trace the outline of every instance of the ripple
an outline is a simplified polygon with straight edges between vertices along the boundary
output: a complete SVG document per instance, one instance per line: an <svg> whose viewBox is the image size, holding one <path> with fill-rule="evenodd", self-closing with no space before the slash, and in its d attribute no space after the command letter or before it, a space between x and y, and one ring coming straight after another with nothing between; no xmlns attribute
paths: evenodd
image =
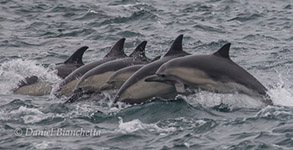
<svg viewBox="0 0 293 150"><path fill-rule="evenodd" d="M196 30L201 30L210 32L223 33L227 33L220 28L216 28L214 27L201 24L197 24L199 25L195 25L194 28L198 29Z"/></svg>
<svg viewBox="0 0 293 150"><path fill-rule="evenodd" d="M284 120L288 120L292 119L292 111L291 109L286 107L269 106L267 107L266 107L259 111L257 115L255 116L258 118L265 118L269 120L271 119Z"/></svg>
<svg viewBox="0 0 293 150"><path fill-rule="evenodd" d="M76 36L80 37L84 37L92 34L96 32L95 30L91 29L71 29L70 31L66 31L62 32L58 35L56 36L59 37L78 37Z"/></svg>
<svg viewBox="0 0 293 150"><path fill-rule="evenodd" d="M121 31L123 32L119 32L118 35L120 35L122 37L128 37L126 38L133 37L142 37L145 35L136 32L128 31Z"/></svg>
<svg viewBox="0 0 293 150"><path fill-rule="evenodd" d="M270 36L268 36L257 34L251 34L246 36L242 39L253 41L258 40L273 41L280 41L278 39Z"/></svg>
<svg viewBox="0 0 293 150"><path fill-rule="evenodd" d="M153 20L158 17L150 12L143 10L139 10L141 11L133 12L131 16L127 17L117 17L109 19L106 20L101 23L102 25L111 24L116 23L114 24L126 23L126 22L130 23L135 21L146 20Z"/></svg>
<svg viewBox="0 0 293 150"><path fill-rule="evenodd" d="M75 17L74 20L81 21L89 21L95 19L105 19L109 17L104 11L100 10L93 10L89 9L86 13L81 16Z"/></svg>
<svg viewBox="0 0 293 150"><path fill-rule="evenodd" d="M245 22L258 19L264 16L260 14L251 14L247 13L249 14L239 14L238 16L228 20L229 21L236 21Z"/></svg>

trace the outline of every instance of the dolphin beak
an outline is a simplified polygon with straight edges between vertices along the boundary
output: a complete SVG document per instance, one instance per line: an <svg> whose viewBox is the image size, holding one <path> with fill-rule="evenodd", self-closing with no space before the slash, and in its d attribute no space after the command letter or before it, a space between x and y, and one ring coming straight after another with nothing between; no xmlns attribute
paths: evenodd
<svg viewBox="0 0 293 150"><path fill-rule="evenodd" d="M149 76L144 79L145 82L161 82L161 77L155 74L156 75L153 75Z"/></svg>

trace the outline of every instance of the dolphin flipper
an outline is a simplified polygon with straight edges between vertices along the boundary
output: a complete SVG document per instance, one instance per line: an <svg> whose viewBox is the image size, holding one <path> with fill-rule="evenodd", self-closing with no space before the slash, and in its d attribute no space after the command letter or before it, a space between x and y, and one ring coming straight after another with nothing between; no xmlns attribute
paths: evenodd
<svg viewBox="0 0 293 150"><path fill-rule="evenodd" d="M186 93L186 91L183 83L181 82L177 82L176 84L175 82L175 87L177 92L180 93Z"/></svg>

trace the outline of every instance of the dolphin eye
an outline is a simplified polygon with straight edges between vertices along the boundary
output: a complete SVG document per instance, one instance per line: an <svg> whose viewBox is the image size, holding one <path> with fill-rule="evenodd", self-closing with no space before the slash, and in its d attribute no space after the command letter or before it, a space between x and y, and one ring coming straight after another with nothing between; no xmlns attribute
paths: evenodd
<svg viewBox="0 0 293 150"><path fill-rule="evenodd" d="M160 77L165 78L166 76L167 75L161 74Z"/></svg>

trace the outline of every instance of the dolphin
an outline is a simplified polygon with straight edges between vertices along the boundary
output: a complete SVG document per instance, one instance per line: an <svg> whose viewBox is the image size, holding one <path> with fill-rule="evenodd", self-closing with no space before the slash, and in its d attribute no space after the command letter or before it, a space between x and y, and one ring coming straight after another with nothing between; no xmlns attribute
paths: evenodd
<svg viewBox="0 0 293 150"><path fill-rule="evenodd" d="M154 97L167 97L172 96L177 93L176 92L175 87L172 85L163 83L155 82L145 82L144 79L146 77L155 74L155 73L160 66L166 62L177 57L183 57L181 56L191 55L183 50L182 45L183 35L179 35L175 40L170 48L166 54L162 58L158 60L143 66L143 67L138 70L124 83L118 91L116 95L115 94L114 102L123 102L132 104L137 103L141 103L146 101Z"/></svg>
<svg viewBox="0 0 293 150"><path fill-rule="evenodd" d="M87 64L82 66L74 71L70 74L60 83L59 88L56 93L55 95L58 96L64 95L69 97L80 77L84 75L85 73L94 68L109 61L122 58L127 57L123 50L124 48L125 38L123 38L118 41L115 44L111 49L104 57L104 58Z"/></svg>
<svg viewBox="0 0 293 150"><path fill-rule="evenodd" d="M170 84L175 86L178 93L185 93L185 86L189 86L194 88L198 88L204 90L215 92L227 93L236 92L242 93L250 96L263 97L262 101L266 104L272 105L272 101L268 99L266 94L267 90L257 79L230 59L229 52L231 43L228 43L214 53L210 55L192 55L174 59L165 63L156 71L155 75L150 76L145 79L146 82L158 82L163 83Z"/></svg>
<svg viewBox="0 0 293 150"><path fill-rule="evenodd" d="M68 99L66 103L71 103L73 102L82 95L85 94L89 94L96 93L100 92L105 84L109 77L115 73L116 71L129 66L140 64L145 64L151 61L150 59L145 56L145 47L148 41L144 41L140 43L129 57L111 61L103 64L94 68L83 75L76 85L73 95Z"/></svg>
<svg viewBox="0 0 293 150"><path fill-rule="evenodd" d="M37 76L29 76L19 82L17 88L13 89L13 92L16 94L29 95L36 96L49 95L52 89L52 84L48 82L44 81L43 81ZM66 61L62 64L57 65L54 69L58 70L57 71L57 75L61 78L64 78L73 71L83 65L82 57L84 53L88 48L87 46L83 46L75 51Z"/></svg>

